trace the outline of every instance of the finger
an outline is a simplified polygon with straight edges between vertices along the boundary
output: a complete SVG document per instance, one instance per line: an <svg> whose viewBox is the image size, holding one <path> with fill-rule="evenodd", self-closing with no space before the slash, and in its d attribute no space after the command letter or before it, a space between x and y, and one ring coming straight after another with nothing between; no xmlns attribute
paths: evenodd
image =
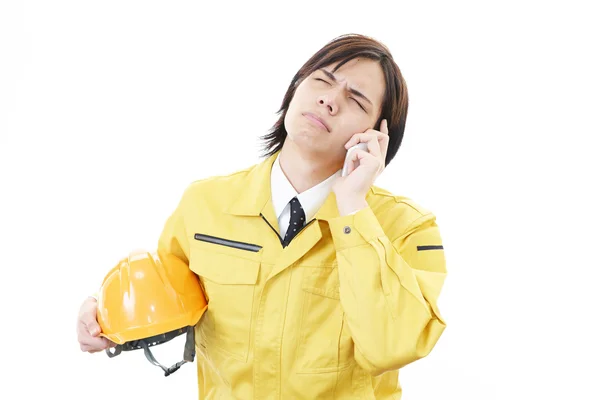
<svg viewBox="0 0 600 400"><path fill-rule="evenodd" d="M381 142L374 137L375 138L373 138L367 142L367 148L371 154L377 158L381 158Z"/></svg>
<svg viewBox="0 0 600 400"><path fill-rule="evenodd" d="M383 159L384 165L385 167L385 159L387 156L387 152L389 144L389 136L385 134L385 138L381 141L380 142L381 148L381 152Z"/></svg>
<svg viewBox="0 0 600 400"><path fill-rule="evenodd" d="M389 144L389 137L388 133L372 130L377 136L377 143L378 141L379 150L373 150L372 152L375 156L380 157L383 155L387 155L387 151ZM383 129L387 132L387 120L384 120L385 124L382 122ZM372 148L375 149L375 147Z"/></svg>
<svg viewBox="0 0 600 400"><path fill-rule="evenodd" d="M84 344L80 344L80 347L81 351L91 353L95 353L103 350Z"/></svg>
<svg viewBox="0 0 600 400"><path fill-rule="evenodd" d="M383 134L377 131L371 130L370 131L363 133L358 133L352 136L350 140L345 144L345 148L348 149L353 146L359 143L363 142L367 142L372 139L376 137L379 141L379 138L384 136Z"/></svg>
<svg viewBox="0 0 600 400"><path fill-rule="evenodd" d="M357 163L358 159L356 156L356 153L361 150L355 150L357 151L353 151L348 162L348 166L347 175L348 177L357 167L355 164Z"/></svg>
<svg viewBox="0 0 600 400"><path fill-rule="evenodd" d="M372 155L368 152L360 149L356 149L358 150L353 151L350 157L350 164L348 170L348 175L357 168L361 165L362 160L366 159L364 158L372 157Z"/></svg>
<svg viewBox="0 0 600 400"><path fill-rule="evenodd" d="M91 354L100 352L106 350L104 349L100 349L84 345L81 346L81 351L90 353Z"/></svg>
<svg viewBox="0 0 600 400"><path fill-rule="evenodd" d="M380 132L381 132L386 135L388 135L389 134L388 127L387 119L383 119L380 125Z"/></svg>
<svg viewBox="0 0 600 400"><path fill-rule="evenodd" d="M376 140L381 140L387 136L387 135L379 131L372 129L370 129L366 131L361 133L356 134L355 136L357 136L359 140L358 139L357 143L361 142L365 142L369 140L374 137L378 139Z"/></svg>
<svg viewBox="0 0 600 400"><path fill-rule="evenodd" d="M356 142L356 138L351 142L350 147L354 145L353 143L363 143L367 143L367 148L371 154L378 158L381 158L382 151L382 147L387 146L383 144L388 140L388 136L385 134L377 131L371 130L370 132L354 135L358 137L358 141Z"/></svg>
<svg viewBox="0 0 600 400"><path fill-rule="evenodd" d="M78 339L81 343L85 343L89 344L93 343L95 344L102 343L103 337L99 336L100 332L96 334L92 334L88 329L86 325L81 320L77 330L78 335ZM97 331L100 331L99 326Z"/></svg>
<svg viewBox="0 0 600 400"><path fill-rule="evenodd" d="M93 349L87 345L83 344L81 344L80 342L80 350L84 352L88 352Z"/></svg>
<svg viewBox="0 0 600 400"><path fill-rule="evenodd" d="M78 320L83 324L89 333L93 336L97 336L101 331L101 329L97 321L97 306L96 301L93 297L88 297L84 302L81 307Z"/></svg>
<svg viewBox="0 0 600 400"><path fill-rule="evenodd" d="M95 349L91 349L87 351L88 353L92 354L97 353L101 351L104 351L102 350Z"/></svg>
<svg viewBox="0 0 600 400"><path fill-rule="evenodd" d="M101 329L95 317L95 313L94 313L89 312L82 315L81 320L85 328L89 333L91 336L96 337L101 331Z"/></svg>
<svg viewBox="0 0 600 400"><path fill-rule="evenodd" d="M105 338L101 337L94 337L89 336L83 337L80 341L81 348L85 347L89 349L94 349L99 351L107 348L112 347L112 342Z"/></svg>

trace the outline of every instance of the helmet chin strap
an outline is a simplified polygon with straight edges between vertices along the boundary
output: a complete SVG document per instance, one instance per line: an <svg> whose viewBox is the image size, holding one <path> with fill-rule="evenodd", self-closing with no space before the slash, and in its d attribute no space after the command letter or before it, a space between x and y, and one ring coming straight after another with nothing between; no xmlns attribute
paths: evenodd
<svg viewBox="0 0 600 400"><path fill-rule="evenodd" d="M183 360L167 368L157 361L153 355L149 347L145 341L141 342L146 357L152 364L160 367L165 373L165 377L166 377L177 371L181 366L188 362L193 362L195 354L194 331L194 327L188 326L186 334L186 343L185 343Z"/></svg>
<svg viewBox="0 0 600 400"><path fill-rule="evenodd" d="M137 345L142 347L146 357L150 363L159 367L164 371L166 377L177 371L181 366L188 362L194 362L195 353L194 327L188 325L187 329L183 360L175 364L170 367L166 367L156 360L145 340L138 340ZM106 348L106 352L111 358L120 354L123 349L123 345L117 345L112 353Z"/></svg>

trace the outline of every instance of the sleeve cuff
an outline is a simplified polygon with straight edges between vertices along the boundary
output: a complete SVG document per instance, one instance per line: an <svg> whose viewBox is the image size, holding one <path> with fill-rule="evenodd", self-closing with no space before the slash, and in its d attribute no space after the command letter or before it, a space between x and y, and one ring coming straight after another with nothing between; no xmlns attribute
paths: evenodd
<svg viewBox="0 0 600 400"><path fill-rule="evenodd" d="M377 218L369 206L348 215L329 220L329 224L335 248L339 250L341 249L363 245L367 244L379 237L386 236Z"/></svg>

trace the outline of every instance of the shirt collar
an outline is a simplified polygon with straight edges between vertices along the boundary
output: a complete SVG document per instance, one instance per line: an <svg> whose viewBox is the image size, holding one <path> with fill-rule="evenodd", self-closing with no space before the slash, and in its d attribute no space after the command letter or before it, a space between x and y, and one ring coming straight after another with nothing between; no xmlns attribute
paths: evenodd
<svg viewBox="0 0 600 400"><path fill-rule="evenodd" d="M330 193L336 177L341 176L341 169L323 181L302 193L298 193L291 184L283 172L280 165L279 160L280 156L278 155L273 165L271 172L271 189L272 201L276 217L279 218L285 208L292 198L297 197L303 208L306 216L306 221L310 221L316 214L327 198Z"/></svg>

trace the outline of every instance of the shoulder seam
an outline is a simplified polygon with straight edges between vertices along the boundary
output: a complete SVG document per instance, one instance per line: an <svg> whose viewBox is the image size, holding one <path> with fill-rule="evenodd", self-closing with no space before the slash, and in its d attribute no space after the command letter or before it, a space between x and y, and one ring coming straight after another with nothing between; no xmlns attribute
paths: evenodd
<svg viewBox="0 0 600 400"><path fill-rule="evenodd" d="M399 204L402 203L408 206L414 210L422 216L427 214L430 212L423 212L408 202L404 199L401 198L405 196L396 195L391 193L384 193L379 191L373 187L371 189L372 193L376 196L381 196L389 198L393 198L395 202Z"/></svg>
<svg viewBox="0 0 600 400"><path fill-rule="evenodd" d="M226 175L215 175L195 180L190 183L191 184L197 183L213 179L220 179L232 177L243 173L247 173L254 167L249 167L249 168L242 170L236 171Z"/></svg>
<svg viewBox="0 0 600 400"><path fill-rule="evenodd" d="M425 220L430 219L427 217L434 216L433 212L424 213L418 212L422 215L420 215L409 223L406 228L395 240L402 237L410 230L415 226L419 224L416 223L420 220Z"/></svg>

